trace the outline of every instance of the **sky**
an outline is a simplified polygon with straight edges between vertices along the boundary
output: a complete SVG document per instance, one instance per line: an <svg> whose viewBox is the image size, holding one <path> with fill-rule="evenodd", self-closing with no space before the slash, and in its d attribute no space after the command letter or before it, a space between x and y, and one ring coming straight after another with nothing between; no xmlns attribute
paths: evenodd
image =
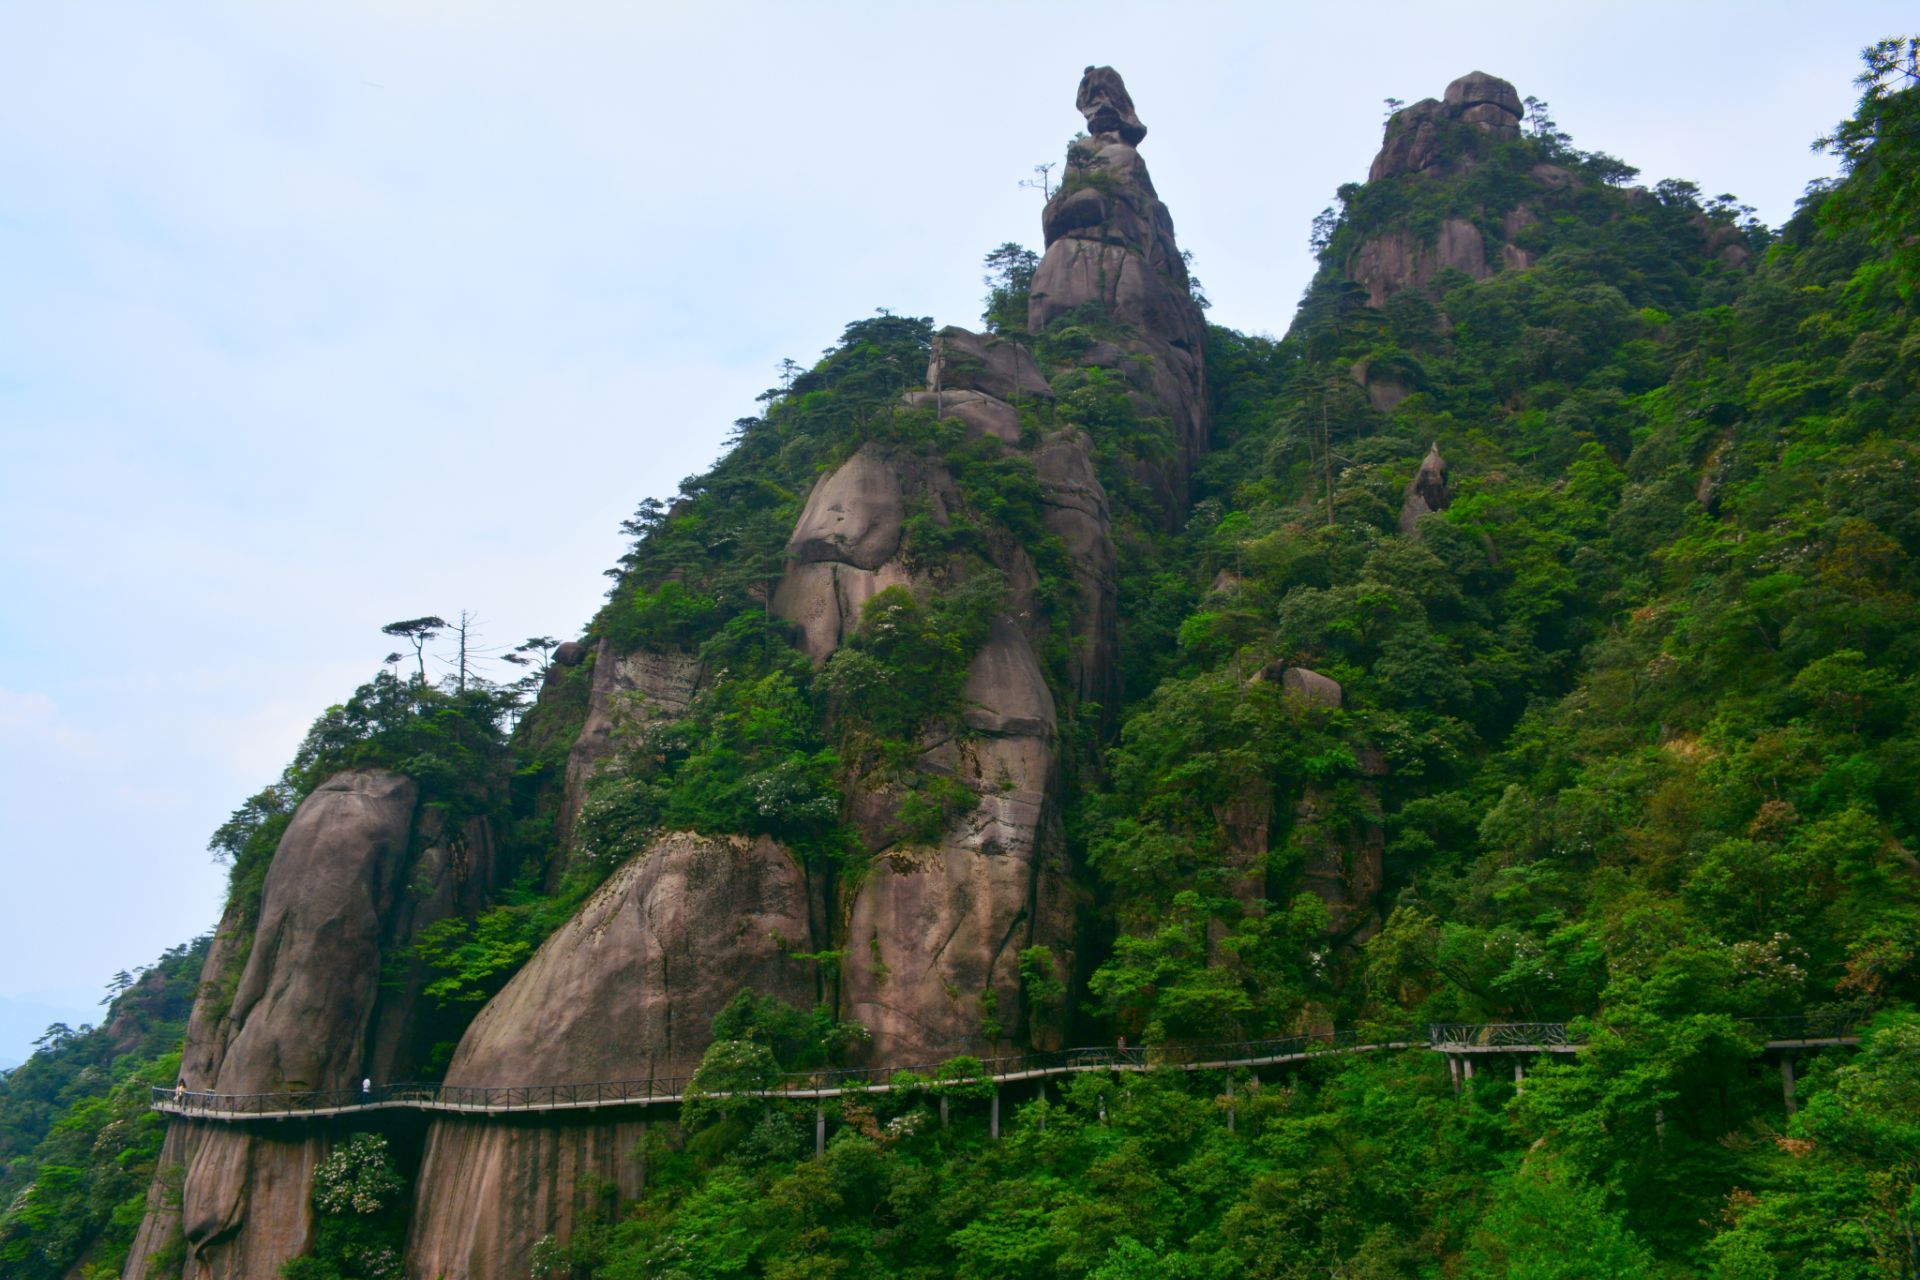
<svg viewBox="0 0 1920 1280"><path fill-rule="evenodd" d="M578 634L600 602L625 515L707 466L786 356L806 362L874 308L976 325L982 254L1006 239L1039 246L1040 195L1018 185L1080 128L1073 90L1087 64L1117 66L1151 132L1141 149L1214 304L1213 322L1281 334L1310 275L1309 224L1340 183L1364 179L1388 98L1437 97L1451 78L1482 68L1545 100L1576 145L1739 196L1775 225L1831 163L1807 144L1851 111L1858 49L1912 20L1904 5L1748 3L1540 5L1504 18L1429 4L701 3L140 3L0 1L0 1064L19 1056L50 1008L86 1018L107 979L214 925L224 882L206 838L244 798L277 776L313 717L375 671L393 643L378 628L397 618L472 609L488 642Z"/></svg>

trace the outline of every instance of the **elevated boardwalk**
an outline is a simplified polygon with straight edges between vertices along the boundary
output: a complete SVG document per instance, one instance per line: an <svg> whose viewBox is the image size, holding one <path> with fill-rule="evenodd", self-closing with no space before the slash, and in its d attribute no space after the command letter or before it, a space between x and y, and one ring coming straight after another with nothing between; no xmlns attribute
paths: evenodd
<svg viewBox="0 0 1920 1280"><path fill-rule="evenodd" d="M1422 1039L1410 1032L1363 1041L1356 1030L1313 1033L1267 1040L1131 1049L1112 1047L1084 1048L978 1060L977 1070L960 1071L961 1062L903 1067L831 1069L785 1075L771 1087L755 1090L697 1090L691 1075L605 1082L491 1086L409 1083L376 1086L367 1091L335 1090L249 1094L223 1094L154 1088L151 1106L156 1111L203 1121L242 1122L311 1119L396 1111L492 1116L677 1106L690 1096L751 1097L821 1102L828 1098L899 1091L950 1093L1099 1072L1206 1071L1286 1066L1339 1055L1420 1049L1447 1055L1457 1079L1473 1077L1472 1060L1483 1055L1576 1054L1584 1045L1566 1023L1514 1023L1506 1024L1432 1024ZM1782 1053L1782 1079L1791 1102L1790 1052L1859 1043L1848 1027L1796 1018L1742 1020L1762 1037L1759 1051ZM1516 1080L1524 1074L1517 1059Z"/></svg>

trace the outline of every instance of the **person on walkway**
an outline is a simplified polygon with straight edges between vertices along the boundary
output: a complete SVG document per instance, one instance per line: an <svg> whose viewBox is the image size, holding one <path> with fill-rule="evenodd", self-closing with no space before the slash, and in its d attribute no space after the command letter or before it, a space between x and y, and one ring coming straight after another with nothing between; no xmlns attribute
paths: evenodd
<svg viewBox="0 0 1920 1280"><path fill-rule="evenodd" d="M186 1088L183 1077L177 1080L174 1096L174 1100L177 1106L184 1106L186 1092Z"/></svg>
<svg viewBox="0 0 1920 1280"><path fill-rule="evenodd" d="M361 1086L361 1100L363 1104L371 1103L371 1082L370 1078L363 1078Z"/></svg>

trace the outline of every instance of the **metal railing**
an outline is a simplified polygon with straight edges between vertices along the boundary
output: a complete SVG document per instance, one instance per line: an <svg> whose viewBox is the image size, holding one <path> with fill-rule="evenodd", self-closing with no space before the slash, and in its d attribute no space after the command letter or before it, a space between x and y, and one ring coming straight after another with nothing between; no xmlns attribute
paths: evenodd
<svg viewBox="0 0 1920 1280"><path fill-rule="evenodd" d="M427 1082L377 1085L370 1088L226 1094L154 1087L152 1108L174 1114L215 1118L280 1117L386 1108L455 1112L534 1111L678 1103L691 1095L717 1097L817 1098L853 1093L919 1090L938 1092L1094 1071L1208 1070L1269 1065L1321 1055L1424 1047L1442 1053L1485 1051L1576 1051L1584 1041L1563 1022L1429 1024L1424 1041L1415 1030L1373 1029L1368 1040L1356 1029L1304 1033L1266 1039L1140 1047L1098 1046L905 1066L828 1068L784 1074L761 1088L702 1088L690 1073L616 1081L497 1086L464 1085ZM1814 1013L1742 1020L1767 1044L1850 1042L1852 1022L1843 1015Z"/></svg>
<svg viewBox="0 0 1920 1280"><path fill-rule="evenodd" d="M1115 1046L1086 1047L975 1059L905 1066L828 1068L784 1074L764 1088L700 1089L691 1074L618 1081L500 1086L478 1086L426 1082L377 1085L370 1088L231 1094L154 1087L153 1107L177 1114L227 1117L280 1116L381 1108L406 1108L441 1111L510 1111L563 1109L678 1102L690 1095L806 1098L850 1093L907 1090L943 1091L1090 1071L1204 1070L1258 1065L1325 1054L1412 1047L1419 1043L1412 1032L1391 1040L1363 1043L1357 1030L1340 1030L1255 1040L1126 1048Z"/></svg>
<svg viewBox="0 0 1920 1280"><path fill-rule="evenodd" d="M1568 1047L1574 1045L1567 1023L1527 1023L1469 1024L1431 1024L1429 1028L1429 1047L1442 1051L1452 1048L1498 1048L1531 1046Z"/></svg>
<svg viewBox="0 0 1920 1280"><path fill-rule="evenodd" d="M1586 1043L1586 1038L1563 1022L1531 1022L1527 1023L1429 1024L1428 1047L1441 1052L1481 1049L1522 1049L1534 1047L1553 1049L1575 1049ZM1732 1022L1750 1031L1766 1044L1814 1043L1855 1040L1859 1017L1853 1010L1839 1009L1787 1015L1730 1018Z"/></svg>

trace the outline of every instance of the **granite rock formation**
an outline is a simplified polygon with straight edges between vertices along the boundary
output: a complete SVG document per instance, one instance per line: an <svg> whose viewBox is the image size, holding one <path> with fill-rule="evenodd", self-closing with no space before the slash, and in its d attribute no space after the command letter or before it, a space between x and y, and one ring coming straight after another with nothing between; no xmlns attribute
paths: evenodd
<svg viewBox="0 0 1920 1280"><path fill-rule="evenodd" d="M1034 595L1038 580L1026 547L996 536L984 554L1004 585L1004 603L969 666L957 717L922 740L915 770L959 782L973 797L932 841L901 840L894 817L902 794L897 778L852 781L848 814L873 865L850 884L810 872L773 841L672 834L620 870L483 1011L464 1036L447 1075L451 1084L612 1079L691 1072L707 1045L713 1014L742 987L805 1007L824 994L869 1031L873 1062L929 1062L1018 1043L1057 1044L1062 1029L1022 1003L1018 953L1039 944L1054 954L1058 980L1072 978L1076 906L1059 815L1061 705L1038 656L1051 624ZM1082 346L1078 362L1120 373L1137 410L1171 422L1182 453L1156 486L1177 504L1191 460L1206 444L1202 324L1167 215L1134 148L1145 134L1119 76L1090 69L1078 98L1094 137L1074 145L1069 179L1044 213L1049 250L1036 273L1029 319L1034 333L1065 316L1099 320L1102 340ZM1065 691L1076 699L1115 702L1115 554L1107 496L1085 431L1051 426L1054 386L1030 350L1013 338L948 328L936 334L925 389L905 392L904 407L930 411L1029 459L1042 494L1044 523L1069 554L1075 645ZM567 1170L630 1189L641 1175L629 1158L635 1134L615 1126L553 1122L495 1125L450 1118L433 1124L422 1169L409 1255L416 1275L472 1280L524 1273L532 1240L569 1233L580 1206L565 1188ZM955 565L912 558L903 538L910 511L943 526L968 515L964 496L937 454L870 441L816 481L792 532L769 611L795 624L801 650L821 665L858 632L866 603L894 586L922 595L954 586ZM622 725L683 711L702 674L668 655L617 653L598 650L586 727L572 752L564 813L577 816L586 779L609 758ZM792 955L827 949L842 953L836 989Z"/></svg>
<svg viewBox="0 0 1920 1280"><path fill-rule="evenodd" d="M1383 145L1369 169L1369 182L1443 167L1449 160L1443 134L1448 124L1456 121L1498 138L1518 138L1524 107L1515 87L1507 81L1476 70L1449 83L1440 99L1425 98L1399 110L1388 120Z"/></svg>
<svg viewBox="0 0 1920 1280"><path fill-rule="evenodd" d="M1057 384L1079 385L1097 367L1140 417L1166 423L1176 448L1130 475L1157 497L1169 525L1182 516L1188 472L1209 441L1202 320L1168 216L1136 148L1147 133L1117 72L1091 67L1076 97L1091 135L1070 145L1067 177L1042 214L1047 250L1032 283L1028 330L1075 327L1070 356L1042 364L1019 336L944 329L935 338L925 388L904 392L903 407L946 418L1032 467L1045 529L1065 552L1065 591L1043 596L1033 553L1013 532L980 520L939 451L870 439L816 480L792 531L767 611L793 624L799 648L820 665L858 633L868 601L894 586L925 598L990 572L1002 589L952 715L930 721L908 770L959 784L962 798L935 837L901 837L899 776L850 779L845 817L872 862L863 875L841 878L770 840L687 832L662 835L610 877L468 1026L446 1072L450 1086L492 1086L678 1076L694 1071L710 1041L713 1016L742 988L805 1008L823 1001L870 1031L869 1060L897 1065L1062 1041L1058 1010L1025 1007L1019 955L1045 946L1058 983L1075 981L1078 898L1062 831L1062 722L1084 704L1118 705L1116 558L1111 510L1093 437L1053 419ZM231 1090L343 1087L404 1064L419 973L384 995L376 983L386 957L434 919L479 909L462 878L473 861L498 862L486 830L417 815L413 785L398 775L344 774L304 805L278 855L231 1013L209 1013L194 1034L192 1087ZM638 1192L637 1121L437 1116L428 1130L408 1244L412 1275L474 1280L527 1274L534 1241L568 1236L585 1205L581 1184ZM183 1123L169 1140L170 1159L189 1168L182 1214L198 1277L268 1276L306 1240L311 1171L326 1150L324 1136L300 1137L285 1151L243 1131L203 1132ZM607 639L554 654L557 672L592 664L582 727L567 757L549 885L589 854L574 837L592 778L651 725L686 713L711 674L688 654L617 647ZM989 529L970 558L911 555L908 517ZM232 930L217 941L208 973L224 973L248 948ZM832 976L795 957L831 950L843 957ZM157 1201L151 1238L165 1234L165 1207Z"/></svg>
<svg viewBox="0 0 1920 1280"><path fill-rule="evenodd" d="M234 1094L353 1089L364 1076L385 1080L414 1073L421 975L403 970L396 985L382 986L383 967L433 921L476 909L499 882L499 856L484 822L445 823L437 814L418 813L418 788L410 778L381 770L355 768L319 785L297 809L274 854L251 926L231 908L209 952L183 1055L181 1079L189 1090ZM249 1280L277 1275L281 1263L305 1250L311 1236L311 1176L330 1145L325 1131L260 1132L240 1127L175 1120L166 1140L161 1167L181 1170L179 1203L156 1191L125 1274L145 1280L147 1257L176 1229L186 1237L187 1275L195 1280Z"/></svg>
<svg viewBox="0 0 1920 1280"><path fill-rule="evenodd" d="M1175 239L1173 223L1136 148L1146 133L1116 72L1107 67L1089 67L1076 98L1090 134L1069 145L1063 181L1042 212L1046 251L1032 281L1028 328L1037 334L1060 317L1090 313L1121 328L1118 353L1093 350L1084 358L1093 363L1114 364L1113 354L1142 358L1149 386L1138 393L1144 411L1168 417L1181 451L1175 472L1165 478L1172 507L1183 504L1187 471L1209 443L1210 422L1204 390L1204 316L1190 294L1187 266Z"/></svg>
<svg viewBox="0 0 1920 1280"><path fill-rule="evenodd" d="M614 751L620 736L636 734L654 721L675 718L686 711L700 685L702 674L698 660L689 655L645 649L622 652L603 639L594 651L594 660L585 721L569 752L556 827L557 844L564 851L570 848L574 826L587 799L587 784ZM555 888L570 859L556 857L548 870L548 889ZM556 649L555 670L561 665L561 653ZM573 666L583 659L571 653Z"/></svg>
<svg viewBox="0 0 1920 1280"><path fill-rule="evenodd" d="M446 1073L449 1086L484 1087L551 1081L667 1080L692 1074L710 1040L712 1019L742 988L810 1008L819 998L813 966L794 955L817 950L815 888L791 853L771 840L669 833L617 870L483 1010L468 1029ZM587 1201L579 1189L583 1177L615 1185L625 1197L637 1194L642 1174L634 1149L642 1128L637 1121L527 1119L521 1124L499 1124L458 1117L436 1117L428 1132L408 1251L416 1275L454 1279L529 1274L530 1248L544 1234L568 1235Z"/></svg>
<svg viewBox="0 0 1920 1280"><path fill-rule="evenodd" d="M1523 103L1512 84L1476 70L1449 83L1441 99L1425 99L1397 111L1387 124L1382 147L1370 166L1369 182L1414 179L1455 173L1476 164L1482 139L1496 141L1519 138ZM1503 237L1491 245L1483 229L1467 217L1445 217L1432 237L1418 236L1406 229L1390 230L1367 239L1347 260L1347 275L1366 287L1370 305L1378 307L1402 288L1427 288L1444 269L1458 271L1478 281L1505 269L1525 269L1532 257L1512 240L1535 216L1523 207L1498 213ZM1543 189L1567 185L1573 177L1567 170L1553 167L1554 175L1533 175ZM1467 141L1460 141L1459 130L1466 130Z"/></svg>
<svg viewBox="0 0 1920 1280"><path fill-rule="evenodd" d="M1398 530L1403 536L1418 537L1419 520L1426 515L1446 509L1451 503L1451 490L1448 483L1448 465L1435 442L1404 490L1402 507L1398 519Z"/></svg>

